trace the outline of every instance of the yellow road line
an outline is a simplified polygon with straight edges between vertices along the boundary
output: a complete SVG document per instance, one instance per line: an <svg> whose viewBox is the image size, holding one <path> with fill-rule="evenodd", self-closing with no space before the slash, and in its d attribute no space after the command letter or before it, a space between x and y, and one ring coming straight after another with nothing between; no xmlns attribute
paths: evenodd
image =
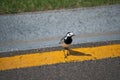
<svg viewBox="0 0 120 80"><path fill-rule="evenodd" d="M97 47L87 48L77 48L73 49L70 51L70 55L66 58L64 58L64 52L62 50L60 51L45 52L41 53L31 54L22 55L7 57L0 58L0 70L6 70L20 68L28 67L37 66L47 65L59 63L71 62L76 61L92 60L107 58L120 57L120 44L116 44L114 45L110 45Z"/></svg>

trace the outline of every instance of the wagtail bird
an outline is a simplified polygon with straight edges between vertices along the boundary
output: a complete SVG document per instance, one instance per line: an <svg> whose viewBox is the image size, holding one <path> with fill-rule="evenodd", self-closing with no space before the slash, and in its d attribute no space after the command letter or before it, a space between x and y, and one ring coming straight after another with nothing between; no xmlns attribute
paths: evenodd
<svg viewBox="0 0 120 80"><path fill-rule="evenodd" d="M72 32L68 32L65 36L66 37L63 37L60 41L60 43L65 50L69 51L69 48L73 40L72 39L73 36L75 36ZM67 57L69 53L67 51L67 55L65 55L65 59Z"/></svg>

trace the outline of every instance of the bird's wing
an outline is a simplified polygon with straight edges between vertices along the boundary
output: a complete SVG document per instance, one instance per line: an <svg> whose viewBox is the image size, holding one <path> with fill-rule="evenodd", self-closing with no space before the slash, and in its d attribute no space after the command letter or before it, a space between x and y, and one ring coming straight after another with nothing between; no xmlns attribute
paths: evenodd
<svg viewBox="0 0 120 80"><path fill-rule="evenodd" d="M66 36L62 37L64 38L61 38L59 44L63 43Z"/></svg>

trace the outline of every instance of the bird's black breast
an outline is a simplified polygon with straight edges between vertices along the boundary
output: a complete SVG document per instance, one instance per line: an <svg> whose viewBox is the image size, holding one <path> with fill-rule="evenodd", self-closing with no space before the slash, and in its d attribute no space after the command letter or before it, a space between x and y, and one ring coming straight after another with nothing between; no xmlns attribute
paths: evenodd
<svg viewBox="0 0 120 80"><path fill-rule="evenodd" d="M64 42L67 44L71 44L72 42L72 38L70 37L66 37L68 38L64 39Z"/></svg>

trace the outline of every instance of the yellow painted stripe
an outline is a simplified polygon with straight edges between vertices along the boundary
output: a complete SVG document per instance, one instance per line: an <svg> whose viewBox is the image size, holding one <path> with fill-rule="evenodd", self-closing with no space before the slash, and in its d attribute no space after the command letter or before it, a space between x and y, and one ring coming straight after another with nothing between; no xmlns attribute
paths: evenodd
<svg viewBox="0 0 120 80"><path fill-rule="evenodd" d="M0 70L6 70L18 68L30 67L35 66L49 65L52 64L61 63L70 62L77 61L92 60L107 58L112 57L110 58L116 57L120 57L120 44L116 44L114 45L110 45L97 47L87 48L76 48L71 50L73 51L70 51L71 56L70 54L67 58L64 58L64 52L62 50L60 51L45 52L41 53L22 55L7 57L0 58Z"/></svg>

